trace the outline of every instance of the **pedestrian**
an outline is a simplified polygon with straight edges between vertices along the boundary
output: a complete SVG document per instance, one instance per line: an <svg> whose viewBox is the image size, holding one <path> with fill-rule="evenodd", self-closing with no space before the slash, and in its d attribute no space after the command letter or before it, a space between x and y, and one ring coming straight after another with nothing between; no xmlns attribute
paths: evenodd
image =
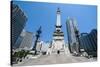
<svg viewBox="0 0 100 67"><path fill-rule="evenodd" d="M60 54L60 51L58 49L57 54Z"/></svg>

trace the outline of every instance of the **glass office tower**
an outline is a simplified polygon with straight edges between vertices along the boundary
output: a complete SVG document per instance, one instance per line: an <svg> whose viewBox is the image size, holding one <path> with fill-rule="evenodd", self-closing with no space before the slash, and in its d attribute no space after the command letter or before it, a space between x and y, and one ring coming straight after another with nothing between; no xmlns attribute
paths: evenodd
<svg viewBox="0 0 100 67"><path fill-rule="evenodd" d="M86 53L87 51L88 55L93 55L91 56L97 57L97 30L95 29L94 28L91 32L86 34L87 33L81 33L80 41L80 45L81 49L84 49L85 51Z"/></svg>
<svg viewBox="0 0 100 67"><path fill-rule="evenodd" d="M75 19L71 18L68 18L66 24L67 30L68 40L68 44L70 53L79 53L79 45L78 38L79 32L77 27L77 23L76 23Z"/></svg>
<svg viewBox="0 0 100 67"><path fill-rule="evenodd" d="M14 46L16 42L22 31L26 23L27 19L26 15L25 14L22 10L18 5L13 4L13 2L11 2L11 42L12 46Z"/></svg>

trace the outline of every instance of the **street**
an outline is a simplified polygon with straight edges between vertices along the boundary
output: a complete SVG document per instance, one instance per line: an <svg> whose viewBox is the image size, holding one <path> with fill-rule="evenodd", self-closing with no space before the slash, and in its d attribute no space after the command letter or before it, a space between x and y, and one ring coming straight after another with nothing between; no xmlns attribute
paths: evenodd
<svg viewBox="0 0 100 67"><path fill-rule="evenodd" d="M69 63L75 63L79 62L77 63L83 62L96 61L96 59L91 59L93 58L89 59L88 59L84 57L77 57L67 54L63 53L61 54L56 54L46 55L42 55L36 59L28 59L28 61L23 62L25 63L20 64L16 64L13 66L25 66L38 65L52 64L56 64Z"/></svg>

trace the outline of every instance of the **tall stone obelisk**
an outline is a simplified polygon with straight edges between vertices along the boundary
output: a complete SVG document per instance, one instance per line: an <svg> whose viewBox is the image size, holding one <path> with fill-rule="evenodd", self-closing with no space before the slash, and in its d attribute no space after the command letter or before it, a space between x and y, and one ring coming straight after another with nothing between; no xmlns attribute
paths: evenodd
<svg viewBox="0 0 100 67"><path fill-rule="evenodd" d="M61 12L59 8L57 10L57 19L55 27L57 28L55 30L53 34L52 48L52 52L57 53L59 53L63 51L65 46L64 38L64 34L61 30L62 25L61 24Z"/></svg>

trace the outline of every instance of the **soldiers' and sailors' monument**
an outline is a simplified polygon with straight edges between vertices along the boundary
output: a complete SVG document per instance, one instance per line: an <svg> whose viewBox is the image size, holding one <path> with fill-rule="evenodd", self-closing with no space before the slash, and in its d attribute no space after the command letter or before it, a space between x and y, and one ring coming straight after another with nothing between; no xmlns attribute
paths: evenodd
<svg viewBox="0 0 100 67"><path fill-rule="evenodd" d="M63 52L65 47L64 34L61 29L62 25L61 24L61 12L59 8L57 10L57 14L56 25L55 26L56 28L53 34L52 47L51 46L52 50L52 53L59 53Z"/></svg>

